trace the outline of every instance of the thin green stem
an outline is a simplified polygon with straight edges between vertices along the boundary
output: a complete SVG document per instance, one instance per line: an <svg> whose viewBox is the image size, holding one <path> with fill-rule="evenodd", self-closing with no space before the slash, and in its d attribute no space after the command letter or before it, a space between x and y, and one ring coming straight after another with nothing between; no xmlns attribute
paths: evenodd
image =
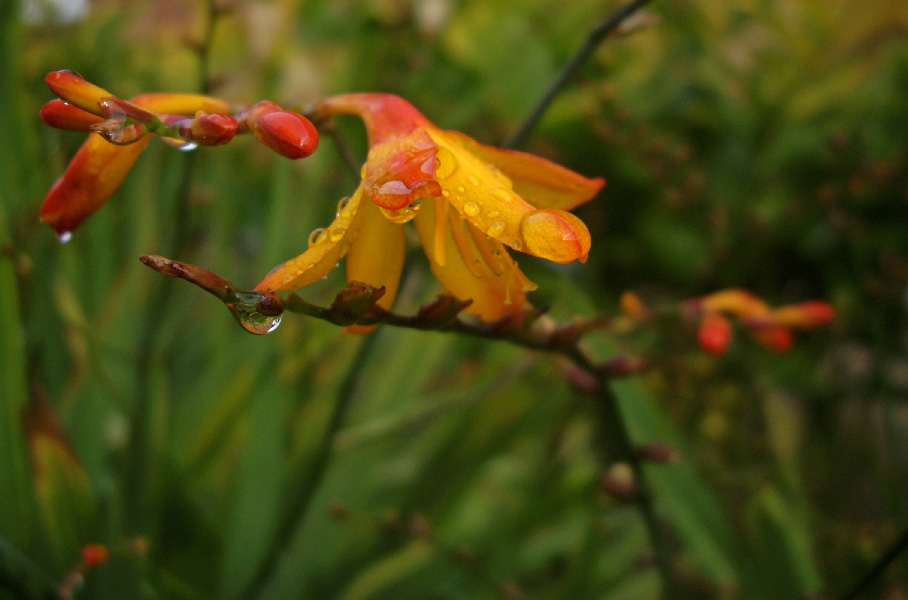
<svg viewBox="0 0 908 600"><path fill-rule="evenodd" d="M604 39L611 33L628 17L648 3L651 0L633 0L618 8L604 20L591 30L584 42L562 69L523 122L505 143L505 147L514 148L521 146L555 99L581 66Z"/></svg>
<svg viewBox="0 0 908 600"><path fill-rule="evenodd" d="M46 572L26 557L13 546L0 537L0 596L4 590L16 597L25 600L60 600L56 584Z"/></svg>
<svg viewBox="0 0 908 600"><path fill-rule="evenodd" d="M365 336L353 358L342 385L338 391L326 429L319 446L314 455L309 469L301 471L299 477L288 486L293 495L268 547L268 551L259 564L253 577L238 597L242 600L251 600L259 595L268 583L282 556L303 523L326 473L336 439L349 409L362 368L374 345L375 335Z"/></svg>

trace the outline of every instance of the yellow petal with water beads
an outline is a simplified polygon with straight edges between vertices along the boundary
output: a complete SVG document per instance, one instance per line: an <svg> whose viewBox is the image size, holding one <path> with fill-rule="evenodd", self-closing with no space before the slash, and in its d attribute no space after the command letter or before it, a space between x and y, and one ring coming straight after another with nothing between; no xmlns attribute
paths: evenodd
<svg viewBox="0 0 908 600"><path fill-rule="evenodd" d="M266 290L277 291L293 290L310 284L327 275L346 253L356 234L356 230L360 221L359 208L363 197L362 188L358 188L345 207L349 212L347 217L337 216L328 228L315 230L310 237L310 247L303 254L280 265L274 269L255 287L256 291Z"/></svg>

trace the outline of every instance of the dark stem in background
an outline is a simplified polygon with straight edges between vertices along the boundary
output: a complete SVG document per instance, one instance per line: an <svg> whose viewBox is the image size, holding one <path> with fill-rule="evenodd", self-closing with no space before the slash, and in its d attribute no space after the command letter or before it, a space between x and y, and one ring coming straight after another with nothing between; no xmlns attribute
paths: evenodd
<svg viewBox="0 0 908 600"><path fill-rule="evenodd" d="M908 551L908 530L905 530L901 535L884 553L867 573L853 585L849 592L842 596L840 600L855 600L868 592L871 587L883 574L888 567L902 554Z"/></svg>
<svg viewBox="0 0 908 600"><path fill-rule="evenodd" d="M582 45L564 66L559 74L540 99L523 122L505 143L505 148L514 148L521 146L557 96L598 45L628 17L648 3L651 0L632 0L617 9L591 31Z"/></svg>
<svg viewBox="0 0 908 600"><path fill-rule="evenodd" d="M287 490L293 495L277 527L271 544L257 566L255 574L238 597L241 600L251 600L260 594L279 565L280 558L284 553L303 523L314 498L324 478L336 438L347 413L360 375L377 337L373 334L365 336L352 361L334 403L330 419L316 454L312 460L310 468L301 471L299 477L287 485Z"/></svg>
<svg viewBox="0 0 908 600"><path fill-rule="evenodd" d="M640 457L636 453L618 400L610 386L610 376L603 374L576 345L562 352L580 367L597 378L600 390L597 397L603 434L608 435L617 459L629 464L634 474L635 490L634 502L637 506L644 521L655 555L655 562L662 581L663 597L670 598L675 586L669 551L663 535ZM585 41L566 64L518 128L505 143L505 147L514 148L521 146L556 98L595 49L628 17L647 4L651 0L632 0L617 9L591 30Z"/></svg>

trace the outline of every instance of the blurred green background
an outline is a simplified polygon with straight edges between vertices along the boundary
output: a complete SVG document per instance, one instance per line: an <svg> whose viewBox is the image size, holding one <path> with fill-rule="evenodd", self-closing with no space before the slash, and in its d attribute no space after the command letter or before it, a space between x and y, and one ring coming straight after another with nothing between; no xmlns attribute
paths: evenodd
<svg viewBox="0 0 908 600"><path fill-rule="evenodd" d="M88 542L103 542L113 550L112 562L87 574L80 598L570 598L651 599L660 586L638 511L605 493L600 481L612 458L603 454L589 399L569 389L561 361L498 343L385 328L364 340L322 322L287 314L277 332L260 338L244 333L211 296L141 266L140 253L164 254L211 270L249 286L277 263L301 252L311 229L325 225L356 183L327 136L315 156L293 163L244 138L224 147L181 153L154 140L113 199L62 246L36 216L43 197L85 136L42 126L37 111L52 96L42 81L48 71L70 68L123 98L147 91L198 91L206 67L214 94L239 102L271 100L299 107L333 92L378 91L403 94L437 124L498 145L513 131L592 26L618 5L600 1L236 0L217 18L210 45L199 51L210 14L206 3L172 0L150 2L6 0L0 8L0 581L20 581L20 593L63 578ZM631 335L597 338L597 351L644 353L655 365L642 376L614 384L634 440L673 443L683 460L648 468L679 583L671 598L786 599L841 595L908 526L908 12L903 0L654 1L636 22L642 28L606 41L557 100L524 148L609 183L597 199L577 211L594 235L589 263L557 266L520 258L539 290L531 299L559 319L615 313L620 292L631 288L656 305L736 285L778 304L818 298L834 302L839 315L831 327L799 337L792 352L776 356L741 338L724 358L710 358L696 347L693 325L674 323ZM398 307L406 313L438 292L419 251L413 250ZM908 599L908 567L903 556L865 597ZM327 302L342 284L335 275L305 291L308 300ZM355 119L338 123L358 156L365 156L364 133Z"/></svg>

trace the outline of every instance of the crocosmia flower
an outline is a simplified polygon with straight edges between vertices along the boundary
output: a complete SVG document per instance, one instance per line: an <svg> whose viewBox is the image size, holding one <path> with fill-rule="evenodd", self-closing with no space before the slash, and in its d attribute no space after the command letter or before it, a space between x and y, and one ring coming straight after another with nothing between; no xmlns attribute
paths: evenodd
<svg viewBox="0 0 908 600"><path fill-rule="evenodd" d="M462 134L437 128L404 99L387 94L350 94L323 99L316 110L317 118L350 113L363 119L369 138L369 153L361 174L362 180L352 197L341 201L331 226L312 232L307 252L273 269L255 289L277 291L301 288L323 277L346 254L346 279L385 287L386 293L377 304L387 309L393 301L401 275L405 251L405 223L412 220L434 274L454 297L472 302L467 311L490 323L523 309L527 292L537 287L524 275L509 254L509 248L560 263L587 260L591 239L585 224L567 211L591 199L605 183L601 178L590 179L534 155L484 145Z"/></svg>
<svg viewBox="0 0 908 600"><path fill-rule="evenodd" d="M230 142L237 133L252 132L260 142L282 155L294 159L306 157L317 149L318 137L315 127L303 116L283 109L266 100L252 106L234 105L221 99L195 94L157 93L140 95L126 101L87 81L74 72L65 70L48 73L46 82L59 99L48 102L39 113L44 122L58 128L93 132L75 155L64 174L51 188L40 210L41 219L53 228L63 242L88 217L101 207L119 187L148 143L152 132L170 143L186 151L200 145L217 146Z"/></svg>

